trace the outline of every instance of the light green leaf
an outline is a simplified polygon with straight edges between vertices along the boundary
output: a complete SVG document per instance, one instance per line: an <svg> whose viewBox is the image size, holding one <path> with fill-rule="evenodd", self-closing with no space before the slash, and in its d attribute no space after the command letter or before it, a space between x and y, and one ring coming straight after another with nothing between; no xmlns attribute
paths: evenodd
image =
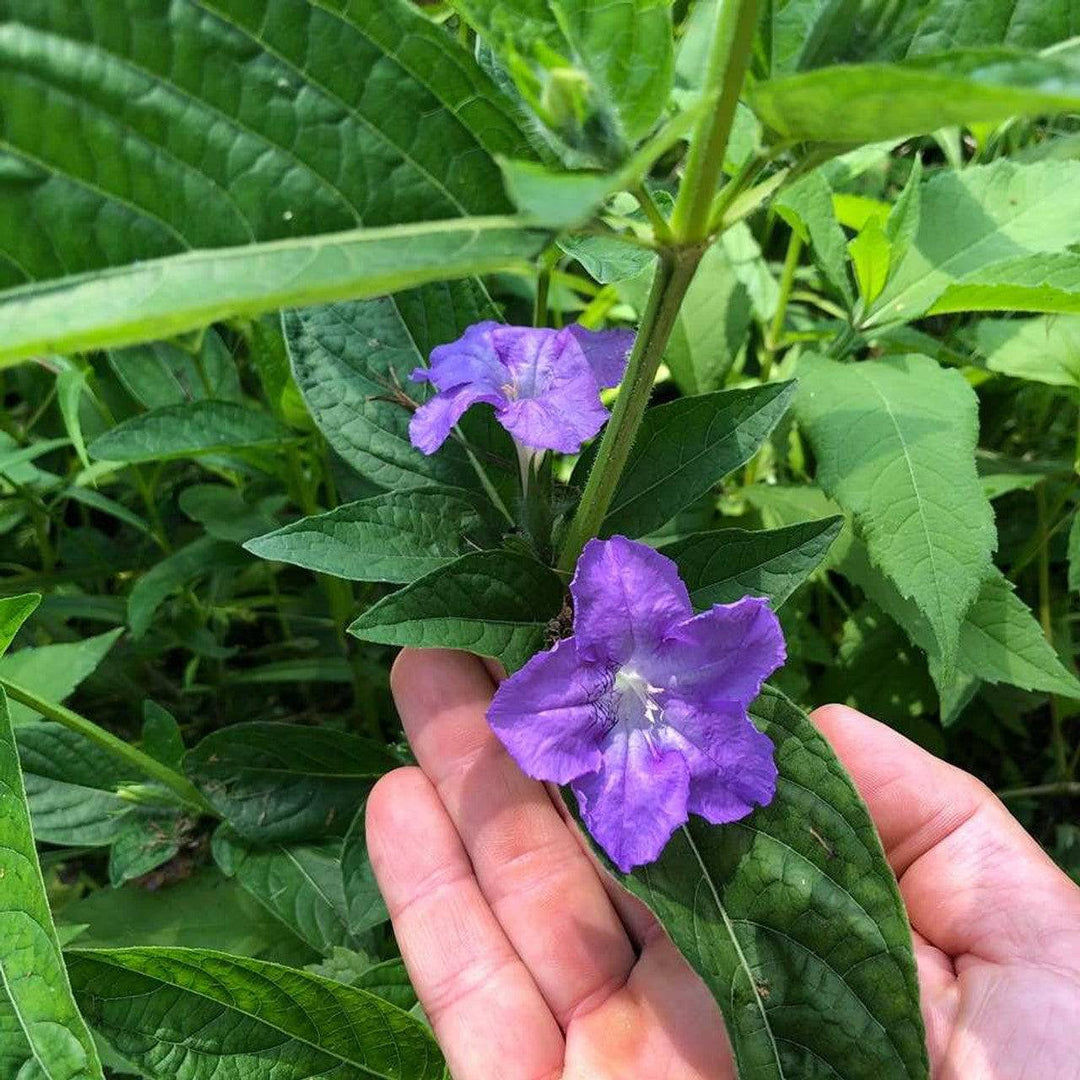
<svg viewBox="0 0 1080 1080"><path fill-rule="evenodd" d="M824 276L849 307L854 300L847 268L846 239L834 213L831 187L821 170L815 170L781 193L773 204L776 210L799 235L803 242L812 244L813 252Z"/></svg>
<svg viewBox="0 0 1080 1080"><path fill-rule="evenodd" d="M136 948L119 950L69 950L69 974L76 994L91 1023L125 1056L157 1078L181 1076L194 1080L213 1080L220 1075L222 1046L228 1046L230 1066L238 1076L273 1076L279 1080L302 1080L324 1074L383 1080L442 1080L444 1065L434 1038L422 1023L376 996L321 977L268 962L202 950Z"/></svg>
<svg viewBox="0 0 1080 1080"><path fill-rule="evenodd" d="M944 127L982 122L1000 122L1019 115L1042 115L1080 108L1080 68L1063 58L1018 54L1008 50L967 50L900 63L840 64L760 82L749 93L749 103L763 123L787 140L835 143L871 143L898 136L928 133Z"/></svg>
<svg viewBox="0 0 1080 1080"><path fill-rule="evenodd" d="M407 433L411 412L401 393L420 403L432 390L408 378L413 369L426 365L432 348L458 338L469 324L499 317L482 287L471 281L433 285L368 302L336 304L285 315L285 330L295 378L313 418L333 448L356 470L383 487L397 489L436 483L479 490L476 470L462 445L452 438L435 455L426 456L412 446ZM489 409L475 409L463 418L461 428L483 457L483 465L496 482L516 480L516 457L508 437L496 423Z"/></svg>
<svg viewBox="0 0 1080 1080"><path fill-rule="evenodd" d="M224 819L246 841L265 844L296 841L328 835L342 836L376 778L403 763L384 745L335 730L271 722L252 722L233 725L211 733L185 756L185 770Z"/></svg>
<svg viewBox="0 0 1080 1080"><path fill-rule="evenodd" d="M695 534L661 547L661 552L677 563L681 577L688 589L695 609L702 610L717 604L732 603L747 595L767 597L775 611L816 570L842 529L843 517L834 516L773 530L750 531L739 529L722 529Z"/></svg>
<svg viewBox="0 0 1080 1080"><path fill-rule="evenodd" d="M527 556L503 550L469 554L390 594L358 617L348 631L362 640L401 646L458 648L501 660L510 672L519 668L543 645L548 622L559 614L564 602L564 587L557 574Z"/></svg>
<svg viewBox="0 0 1080 1080"><path fill-rule="evenodd" d="M720 480L751 457L786 411L794 393L794 383L786 382L687 397L648 410L600 531L603 536L621 534L632 538L656 531L682 509L711 490ZM582 481L589 463L586 459L575 473L574 482Z"/></svg>
<svg viewBox="0 0 1080 1080"><path fill-rule="evenodd" d="M927 1080L928 1068L910 931L900 895L869 814L830 748L802 713L778 692L767 688L750 710L758 726L774 741L780 777L776 799L742 821L716 827L695 816L672 837L659 860L617 879L649 906L720 1003L740 1074L766 1080L816 1076L874 1077L878 1080Z"/></svg>
<svg viewBox="0 0 1080 1080"><path fill-rule="evenodd" d="M969 0L929 0L922 11L918 27L907 49L908 55L932 54L963 47L1002 45L1031 48L1043 48L1080 34L1080 12L1071 0L980 0L974 4Z"/></svg>
<svg viewBox="0 0 1080 1080"><path fill-rule="evenodd" d="M988 275L991 267L1004 261L1059 252L1080 240L1080 161L1054 161L1022 166L1002 159L990 165L969 167L960 173L942 169L922 186L918 230L905 258L895 271L867 319L867 327L894 321L911 321L926 313L951 286ZM1036 267L1035 259L1022 263L1029 273ZM1044 277L1028 283L1037 286Z"/></svg>
<svg viewBox="0 0 1080 1080"><path fill-rule="evenodd" d="M213 852L216 863L226 875L233 878L264 907L316 951L327 955L334 946L356 946L346 922L346 895L343 887L340 840L331 839L305 844L249 846L227 826L222 826L213 835Z"/></svg>
<svg viewBox="0 0 1080 1080"><path fill-rule="evenodd" d="M41 595L36 593L28 593L7 597L0 597L0 658L4 654L22 625L37 608L41 601Z"/></svg>
<svg viewBox="0 0 1080 1080"><path fill-rule="evenodd" d="M854 266L860 297L866 305L870 305L880 294L884 287L893 261L891 243L885 231L875 219L870 219L856 237L847 244Z"/></svg>
<svg viewBox="0 0 1080 1080"><path fill-rule="evenodd" d="M929 314L969 311L999 311L1065 313L1080 314L1080 256L1068 252L1049 255L1024 255L994 263L968 274L960 281L947 287L929 308Z"/></svg>
<svg viewBox="0 0 1080 1080"><path fill-rule="evenodd" d="M492 524L490 508L484 508L480 497L460 489L430 487L409 491L389 492L301 520L247 542L246 549L261 558L290 563L350 580L404 583L413 581L467 553L497 546L500 531Z"/></svg>
<svg viewBox="0 0 1080 1080"><path fill-rule="evenodd" d="M359 936L389 920L389 915L374 873L367 850L365 813L362 807L356 815L345 837L342 852L341 873L347 906L347 921L350 932L355 936Z"/></svg>
<svg viewBox="0 0 1080 1080"><path fill-rule="evenodd" d="M279 445L291 437L291 433L268 413L259 412L231 402L199 401L163 407L134 416L101 435L90 446L90 453L99 460L133 463L174 459L220 453L241 448Z"/></svg>
<svg viewBox="0 0 1080 1080"><path fill-rule="evenodd" d="M5 679L52 701L63 702L96 669L124 631L119 628L80 641L24 648L0 657L0 679ZM27 706L12 702L9 706L12 722L17 726L37 718L37 714Z"/></svg>
<svg viewBox="0 0 1080 1080"><path fill-rule="evenodd" d="M884 226L890 245L890 259L889 274L901 264L917 234L921 215L921 200L923 171L921 158L916 156L906 183L897 201L889 212Z"/></svg>
<svg viewBox="0 0 1080 1080"><path fill-rule="evenodd" d="M110 366L128 393L144 408L151 409L208 399L241 401L239 377L235 362L220 336L212 329L208 329L203 336L200 348L196 351L167 342L159 342L110 351L108 355Z"/></svg>
<svg viewBox="0 0 1080 1080"><path fill-rule="evenodd" d="M0 444L0 474L4 474L17 481L22 482L26 474L21 475L17 470L28 465L39 457L71 444L68 438L58 438L34 442L27 446L19 446L13 443L9 446Z"/></svg>
<svg viewBox="0 0 1080 1080"><path fill-rule="evenodd" d="M1022 379L1053 385L1080 388L1080 315L1056 315L1049 317L1026 319L983 319L976 324L971 335L972 342L990 370Z"/></svg>
<svg viewBox="0 0 1080 1080"><path fill-rule="evenodd" d="M103 1080L101 1065L91 1036L72 997L37 858L5 692L0 688L0 850L3 854L0 882L0 1048L0 1074L6 1077L47 1080Z"/></svg>
<svg viewBox="0 0 1080 1080"><path fill-rule="evenodd" d="M602 285L626 281L644 274L653 264L656 257L654 250L622 239L618 232L602 235L567 235L559 238L558 244L561 249L579 262L594 279Z"/></svg>
<svg viewBox="0 0 1080 1080"><path fill-rule="evenodd" d="M523 228L510 218L474 218L469 220L403 225L194 252L145 261L127 267L20 287L0 295L0 367L47 351L64 353L120 346L178 334L235 317L251 317L283 307L300 306L383 295L427 283L502 271L527 272L528 263L546 243L546 234Z"/></svg>
<svg viewBox="0 0 1080 1080"><path fill-rule="evenodd" d="M82 426L80 412L83 394L88 389L85 373L77 367L68 366L58 372L56 380L56 392L58 404L67 434L84 468L90 467Z"/></svg>
<svg viewBox="0 0 1080 1080"><path fill-rule="evenodd" d="M955 662L962 619L992 566L991 557L996 541L992 512L973 467L978 425L976 396L959 372L945 370L924 356L893 357L845 364L810 355L800 359L800 390L795 411L812 444L817 461L817 480L823 489L853 515L874 562L894 581L902 595L913 600L928 618L947 669Z"/></svg>

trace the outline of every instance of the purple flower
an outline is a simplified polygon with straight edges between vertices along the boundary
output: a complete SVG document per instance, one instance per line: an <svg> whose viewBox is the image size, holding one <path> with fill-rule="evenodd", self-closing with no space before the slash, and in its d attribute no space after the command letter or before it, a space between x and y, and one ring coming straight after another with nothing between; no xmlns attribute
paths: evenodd
<svg viewBox="0 0 1080 1080"><path fill-rule="evenodd" d="M460 339L432 350L429 368L417 368L410 376L415 381L430 381L439 392L416 411L410 423L410 440L422 453L431 454L441 446L463 413L473 404L485 402L494 406L497 419L519 444L534 449L574 453L605 424L609 414L600 401L599 390L620 383L634 336L629 330L594 332L574 324L561 330L506 326L487 320L469 327Z"/></svg>
<svg viewBox="0 0 1080 1080"><path fill-rule="evenodd" d="M532 659L498 688L487 716L492 727L522 770L537 779L571 785L589 830L622 872L656 859L676 828L693 812L717 824L738 820L773 799L777 776L771 741L753 725L746 712L765 679L785 661L785 647L779 623L765 600L750 597L694 615L689 596L673 562L648 546L617 536L605 541L593 540L585 547L570 587L574 603L574 634Z"/></svg>

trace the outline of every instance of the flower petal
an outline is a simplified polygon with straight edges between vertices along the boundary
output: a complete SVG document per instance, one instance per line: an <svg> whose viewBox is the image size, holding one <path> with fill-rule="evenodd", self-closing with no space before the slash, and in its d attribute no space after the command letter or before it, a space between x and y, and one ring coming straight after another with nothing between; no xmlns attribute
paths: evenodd
<svg viewBox="0 0 1080 1080"><path fill-rule="evenodd" d="M563 639L552 650L537 654L520 670L500 684L487 713L488 722L510 754L525 773L533 778L563 784L598 768L601 763L601 744L608 728L605 700L611 689L610 679L602 668L580 662L572 639Z"/></svg>
<svg viewBox="0 0 1080 1080"><path fill-rule="evenodd" d="M665 701L664 724L655 728L658 744L683 754L691 773L689 810L718 825L744 818L757 806L767 805L775 795L778 772L774 759L774 744L740 709L731 707L724 713L704 713L695 707L677 699Z"/></svg>
<svg viewBox="0 0 1080 1080"><path fill-rule="evenodd" d="M590 832L622 872L656 860L676 828L687 820L690 774L686 761L678 751L663 751L650 743L646 730L619 724L613 731L599 771L575 779L572 785L584 821Z"/></svg>
<svg viewBox="0 0 1080 1080"><path fill-rule="evenodd" d="M476 385L490 391L497 391L507 380L507 373L492 343L492 333L501 324L488 320L469 326L458 340L434 348L430 355L430 368L416 368L409 377L414 381L429 381L441 392L468 384Z"/></svg>
<svg viewBox="0 0 1080 1080"><path fill-rule="evenodd" d="M692 618L692 609L688 593L674 562L648 546L615 536L607 540L590 540L582 553L570 588L574 601L574 629L579 651L585 658L624 664L653 653L673 627Z"/></svg>
<svg viewBox="0 0 1080 1080"><path fill-rule="evenodd" d="M716 606L671 630L657 653L642 670L651 682L704 709L724 712L727 704L736 703L741 714L758 694L765 679L784 663L787 652L779 622L765 599L745 597L735 603Z"/></svg>
<svg viewBox="0 0 1080 1080"><path fill-rule="evenodd" d="M604 387L614 387L620 383L625 373L629 355L636 336L632 330L591 331L576 323L565 328L575 339L581 348L599 386Z"/></svg>
<svg viewBox="0 0 1080 1080"><path fill-rule="evenodd" d="M474 404L485 402L498 406L503 400L500 395L481 386L464 385L454 389L440 392L419 407L410 419L409 432L411 444L427 455L434 453L448 437L453 427L468 408Z"/></svg>

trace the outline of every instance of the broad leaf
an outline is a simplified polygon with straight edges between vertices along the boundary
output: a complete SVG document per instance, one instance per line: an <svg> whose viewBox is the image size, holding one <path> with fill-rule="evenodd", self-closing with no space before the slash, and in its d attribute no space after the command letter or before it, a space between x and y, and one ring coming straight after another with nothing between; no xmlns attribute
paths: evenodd
<svg viewBox="0 0 1080 1080"><path fill-rule="evenodd" d="M341 506L333 511L301 520L247 542L246 549L261 558L290 563L351 580L403 583L410 582L469 552L495 547L501 536L492 523L490 509L484 509L479 497L460 489L430 488L393 492Z"/></svg>
<svg viewBox="0 0 1080 1080"><path fill-rule="evenodd" d="M956 658L961 623L985 576L992 570L991 555L996 542L992 511L978 481L973 459L978 429L977 405L974 393L958 372L944 370L924 356L892 357L847 365L811 355L800 360L801 385L795 411L811 442L817 461L817 479L822 488L854 516L874 562L895 582L901 594L913 600L928 618L948 669Z"/></svg>
<svg viewBox="0 0 1080 1080"><path fill-rule="evenodd" d="M406 1010L413 1010L417 1003L417 998L403 961L399 959L392 959L370 967L353 980L351 984L376 995Z"/></svg>
<svg viewBox="0 0 1080 1080"><path fill-rule="evenodd" d="M974 326L971 338L973 345L990 370L1022 379L1075 389L1080 388L1080 315L1057 315L1051 317L1024 319L983 319Z"/></svg>
<svg viewBox="0 0 1080 1080"><path fill-rule="evenodd" d="M0 677L52 701L63 702L96 669L122 634L121 628L74 642L24 648L0 657ZM17 726L36 718L37 714L27 706L13 702L9 705L12 722Z"/></svg>
<svg viewBox="0 0 1080 1080"><path fill-rule="evenodd" d="M865 325L918 319L949 289L1004 261L1026 256L1060 252L1080 239L1080 161L1048 162L1023 166L1003 160L990 165L972 167L960 172L941 170L922 186L918 228L909 250L871 310Z"/></svg>
<svg viewBox="0 0 1080 1080"><path fill-rule="evenodd" d="M341 862L341 872L346 900L348 928L352 934L358 936L388 921L389 915L368 856L364 810L362 808L357 814L344 839Z"/></svg>
<svg viewBox="0 0 1080 1080"><path fill-rule="evenodd" d="M931 314L970 311L1003 311L1061 313L1080 314L1080 255L1066 252L1052 255L1023 255L993 263L969 273L956 283L948 286L929 308Z"/></svg>
<svg viewBox="0 0 1080 1080"><path fill-rule="evenodd" d="M220 1074L223 1047L228 1047L230 1067L238 1076L273 1076L279 1080L302 1080L326 1074L383 1080L442 1080L444 1066L434 1038L421 1022L372 994L304 972L261 961L203 950L133 948L120 950L71 950L68 955L71 979L77 998L91 1022L119 1052L158 1079L182 1075L190 1080L215 1080Z"/></svg>
<svg viewBox="0 0 1080 1080"><path fill-rule="evenodd" d="M343 887L340 840L331 839L304 844L254 846L246 844L226 825L214 833L213 852L215 861L226 875L233 878L274 916L287 925L298 937L320 953L329 953L334 946L355 946L346 921L346 895Z"/></svg>
<svg viewBox="0 0 1080 1080"><path fill-rule="evenodd" d="M143 877L167 863L177 855L185 833L186 823L179 813L168 808L136 807L124 820L123 825L111 845L109 861L109 880L112 887L118 887L129 881Z"/></svg>
<svg viewBox="0 0 1080 1080"><path fill-rule="evenodd" d="M1080 72L1075 65L1058 57L1017 54L1007 50L972 50L895 64L835 65L758 83L750 92L749 102L762 122L786 140L837 143L871 143L899 136L927 133L943 127L981 122L1000 122L1019 115L1037 115L1076 110L1080 105Z"/></svg>
<svg viewBox="0 0 1080 1080"><path fill-rule="evenodd" d="M780 194L773 204L776 210L798 234L803 242L810 243L816 260L824 276L850 308L854 299L847 267L847 257L845 236L834 214L832 190L822 171L815 170Z"/></svg>
<svg viewBox="0 0 1080 1080"><path fill-rule="evenodd" d="M1003 45L1030 48L1044 48L1080 34L1080 12L1071 0L977 0L929 0L922 10L918 27L907 49L907 55L934 54L958 48Z"/></svg>
<svg viewBox="0 0 1080 1080"><path fill-rule="evenodd" d="M794 383L786 382L687 397L647 410L636 441L601 528L601 536L620 534L633 538L656 531L683 508L698 499L754 454L786 411L794 394ZM584 482L585 471L591 462L585 458L574 475L574 482Z"/></svg>
<svg viewBox="0 0 1080 1080"><path fill-rule="evenodd" d="M295 378L313 418L333 448L360 473L386 488L415 487L433 483L480 489L476 468L459 442L451 438L436 455L428 457L412 446L407 432L411 411L398 397L401 392L420 402L432 391L408 379L412 370L426 365L432 347L457 339L469 324L499 317L483 289L474 282L442 283L366 302L336 304L286 315L286 335ZM486 409L474 409L463 419L462 428L479 451L481 466L497 476L516 477L516 459L510 442ZM505 459L505 464L490 457L493 452Z"/></svg>
<svg viewBox="0 0 1080 1080"><path fill-rule="evenodd" d="M103 1074L93 1041L72 997L38 862L6 698L0 688L0 845L3 873L0 877L0 1032L0 1075L23 1080L102 1080Z"/></svg>
<svg viewBox="0 0 1080 1080"><path fill-rule="evenodd" d="M193 484L181 490L178 500L179 507L188 517L202 525L210 536L216 539L240 544L274 528L276 512L286 503L286 496L273 495L249 502L243 490L220 484Z"/></svg>
<svg viewBox="0 0 1080 1080"><path fill-rule="evenodd" d="M402 763L386 746L353 735L327 729L270 722L239 723L209 734L185 758L185 769L220 814L242 838L257 843L288 842L327 834L342 835L376 778Z"/></svg>
<svg viewBox="0 0 1080 1080"><path fill-rule="evenodd" d="M159 342L110 352L108 357L111 368L130 395L144 408L151 409L205 399L239 401L241 397L239 377L235 362L220 336L211 328L204 334L199 350L195 352L167 342Z"/></svg>
<svg viewBox="0 0 1080 1080"><path fill-rule="evenodd" d="M382 599L356 619L348 631L362 640L402 646L457 648L500 660L510 672L517 669L543 645L549 621L559 615L564 601L564 586L555 572L526 556L505 551L490 551L463 556Z"/></svg>
<svg viewBox="0 0 1080 1080"><path fill-rule="evenodd" d="M716 828L695 817L675 833L659 860L617 879L649 906L720 1003L740 1074L766 1080L823 1075L884 1080L926 1080L928 1067L909 926L899 892L869 814L830 748L802 713L778 692L767 688L750 710L757 724L774 741L780 776L776 799L744 820Z"/></svg>
<svg viewBox="0 0 1080 1080"><path fill-rule="evenodd" d="M676 562L696 609L703 610L715 604L732 603L747 595L766 597L777 610L818 567L841 530L843 517L834 516L773 530L750 531L739 529L722 529L691 535L661 548L662 553Z"/></svg>
<svg viewBox="0 0 1080 1080"><path fill-rule="evenodd" d="M41 600L41 594L30 593L0 598L0 658L4 654L26 619L36 610Z"/></svg>
<svg viewBox="0 0 1080 1080"><path fill-rule="evenodd" d="M270 415L231 402L199 401L161 407L126 420L94 440L89 448L91 455L100 460L130 463L165 460L221 453L243 448L277 446L291 437L288 430Z"/></svg>

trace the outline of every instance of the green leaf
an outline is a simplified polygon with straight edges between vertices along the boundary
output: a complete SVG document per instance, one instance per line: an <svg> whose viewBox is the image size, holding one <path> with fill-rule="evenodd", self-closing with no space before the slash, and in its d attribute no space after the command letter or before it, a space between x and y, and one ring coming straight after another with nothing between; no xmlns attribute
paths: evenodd
<svg viewBox="0 0 1080 1080"><path fill-rule="evenodd" d="M1050 317L1023 319L982 319L974 327L970 339L990 370L1022 379L1058 386L1080 388L1080 315L1057 315Z"/></svg>
<svg viewBox="0 0 1080 1080"><path fill-rule="evenodd" d="M973 391L957 371L944 370L925 356L892 357L848 364L806 355L800 361L800 388L795 411L815 450L818 484L854 516L872 559L927 616L947 668L955 661L963 616L992 567L991 556L996 540L992 511L978 481L973 458L978 432L977 402Z"/></svg>
<svg viewBox="0 0 1080 1080"><path fill-rule="evenodd" d="M1080 68L1063 58L992 49L963 51L895 64L839 64L758 83L749 93L749 103L763 123L786 140L837 143L872 143L899 136L923 134L954 125L1003 121L1015 116L1074 111L1080 106Z"/></svg>
<svg viewBox="0 0 1080 1080"><path fill-rule="evenodd" d="M337 304L285 315L285 331L296 381L313 418L333 448L356 470L385 488L399 489L436 483L479 490L476 470L463 447L452 438L435 455L426 456L412 446L408 434L410 408L395 399L401 390L419 403L432 392L408 378L413 369L426 365L432 348L458 338L469 324L498 316L483 288L473 281L437 284L368 302ZM516 478L516 457L508 438L487 410L472 410L460 427L482 453L484 467L498 479L501 472L509 480ZM505 459L492 461L491 453Z"/></svg>
<svg viewBox="0 0 1080 1080"><path fill-rule="evenodd" d="M1068 589L1074 593L1080 593L1080 513L1074 513L1070 527L1068 537L1067 555L1068 559Z"/></svg>
<svg viewBox="0 0 1080 1080"><path fill-rule="evenodd" d="M889 274L901 264L918 233L919 223L921 215L921 199L923 170L921 158L916 156L910 173L901 194L889 212L884 226L890 247L890 258Z"/></svg>
<svg viewBox="0 0 1080 1080"><path fill-rule="evenodd" d="M1080 161L1054 161L1022 166L1002 159L990 165L969 167L961 172L937 171L921 188L919 226L906 256L898 266L865 322L868 327L894 321L911 321L926 313L952 285L974 279L1002 261L1063 251L1080 240ZM1030 271L1037 263L1033 258L1022 264Z"/></svg>
<svg viewBox="0 0 1080 1080"><path fill-rule="evenodd" d="M786 382L686 397L648 410L600 531L603 536L621 534L633 538L654 532L686 506L702 496L753 455L788 408L794 393L794 383ZM584 459L573 477L575 483L583 481L588 462Z"/></svg>
<svg viewBox="0 0 1080 1080"><path fill-rule="evenodd" d="M495 547L501 536L492 523L490 508L485 509L479 497L460 489L430 487L409 491L390 492L339 507L331 512L305 518L246 543L246 549L261 558L285 562L350 580L404 583L413 581L469 552Z"/></svg>
<svg viewBox="0 0 1080 1080"><path fill-rule="evenodd" d="M582 265L589 275L602 285L625 281L643 274L653 265L656 256L653 250L628 241L617 232L603 235L569 235L558 238L559 247Z"/></svg>
<svg viewBox="0 0 1080 1080"><path fill-rule="evenodd" d="M125 345L172 336L235 317L251 317L280 308L378 296L428 283L500 271L528 272L527 265L547 242L546 234L523 228L510 218L475 218L464 221L401 225L187 253L42 284L31 284L0 294L0 367L45 352L66 353Z"/></svg>
<svg viewBox="0 0 1080 1080"><path fill-rule="evenodd" d="M140 406L151 409L208 399L239 401L241 397L239 378L235 362L221 338L212 328L204 333L200 348L196 353L167 342L159 342L110 351L108 355L110 366L123 386Z"/></svg>
<svg viewBox="0 0 1080 1080"><path fill-rule="evenodd" d="M36 609L41 601L41 595L36 593L28 593L7 597L0 597L0 658L4 654L22 625Z"/></svg>
<svg viewBox="0 0 1080 1080"><path fill-rule="evenodd" d="M219 540L242 544L248 540L274 528L276 524L274 514L285 502L284 496L272 496L249 503L245 491L221 484L194 484L181 491L178 500L179 507L188 517L202 525L210 536Z"/></svg>
<svg viewBox="0 0 1080 1080"><path fill-rule="evenodd" d="M975 4L967 0L930 0L922 11L918 26L907 49L908 55L932 54L963 47L1003 45L1031 48L1044 48L1080 34L1080 13L1071 0L981 0Z"/></svg>
<svg viewBox="0 0 1080 1080"><path fill-rule="evenodd" d="M221 453L245 447L276 446L292 437L290 432L270 415L230 402L201 401L163 407L138 415L117 425L94 440L89 449L92 456L100 460L130 463L166 460Z"/></svg>
<svg viewBox="0 0 1080 1080"><path fill-rule="evenodd" d="M1080 314L1080 256L1068 252L1051 255L1025 255L993 263L968 274L959 282L948 286L928 309L930 314L970 311L1001 311L1063 313Z"/></svg>
<svg viewBox="0 0 1080 1080"><path fill-rule="evenodd" d="M720 1003L740 1074L766 1080L812 1076L875 1077L879 1080L926 1080L928 1068L910 931L904 907L869 814L829 747L802 713L778 692L767 687L750 711L758 726L775 742L780 778L774 801L742 821L716 828L695 816L673 836L658 861L616 878L649 906Z"/></svg>
<svg viewBox="0 0 1080 1080"><path fill-rule="evenodd" d="M342 851L341 872L347 907L347 921L350 932L357 937L389 920L389 915L370 862L367 848L365 815L362 807L354 819L345 837Z"/></svg>
<svg viewBox="0 0 1080 1080"><path fill-rule="evenodd" d="M870 305L880 294L886 283L892 261L891 243L885 231L872 217L857 236L848 243L848 249L854 266L860 297L865 305Z"/></svg>
<svg viewBox="0 0 1080 1080"><path fill-rule="evenodd" d="M341 841L332 839L306 844L255 846L247 845L227 826L222 826L213 835L213 855L219 868L243 887L269 912L288 926L298 937L320 953L328 954L334 946L348 947L357 945L346 923L346 897L342 881Z"/></svg>
<svg viewBox="0 0 1080 1080"><path fill-rule="evenodd" d="M339 731L271 722L252 722L233 725L211 733L186 755L184 768L215 808L242 838L258 844L303 840L328 833L341 836L376 779L402 762L381 744Z"/></svg>
<svg viewBox="0 0 1080 1080"><path fill-rule="evenodd" d="M457 648L500 660L510 672L522 666L544 643L548 622L559 614L564 602L564 587L556 573L527 556L506 551L489 551L466 555L387 596L358 617L348 631L362 640L401 646Z"/></svg>
<svg viewBox="0 0 1080 1080"><path fill-rule="evenodd" d="M392 959L381 963L371 966L352 981L352 985L376 995L406 1010L411 1010L417 1005L417 998L403 961L399 959Z"/></svg>
<svg viewBox="0 0 1080 1080"><path fill-rule="evenodd" d="M109 878L111 886L116 887L147 874L166 863L178 854L185 831L185 822L175 810L137 807L127 816L111 846L109 862Z"/></svg>
<svg viewBox="0 0 1080 1080"><path fill-rule="evenodd" d="M674 60L670 5L662 0L621 0L616 4L597 3L593 0L500 0L496 4L479 0L453 0L453 4L495 51L532 109L569 148L589 154L595 161L608 163L650 132L663 114L672 85Z"/></svg>
<svg viewBox="0 0 1080 1080"><path fill-rule="evenodd" d="M843 517L834 516L773 530L751 531L739 529L721 529L692 535L661 547L662 553L676 562L696 610L703 610L715 604L732 603L747 595L766 597L776 611L818 567L843 526Z"/></svg>
<svg viewBox="0 0 1080 1080"><path fill-rule="evenodd" d="M321 1074L388 1080L442 1080L444 1064L433 1037L421 1022L372 994L311 974L262 961L203 950L137 948L118 950L72 950L68 952L70 976L76 995L92 1024L125 1056L157 1078L184 1076L190 1080L213 1080L220 1075L222 1047L228 1047L230 1068L239 1076L274 1076L280 1080L303 1080Z"/></svg>
<svg viewBox="0 0 1080 1080"><path fill-rule="evenodd" d="M0 677L52 701L61 702L71 695L86 678L94 672L124 631L119 628L80 641L24 648L0 657ZM28 707L17 703L10 703L9 707L12 721L16 726L35 719L38 714Z"/></svg>
<svg viewBox="0 0 1080 1080"><path fill-rule="evenodd" d="M48 1080L103 1080L103 1073L91 1035L74 1002L50 911L34 843L5 692L0 688L0 848L4 873L0 879L0 1011L0 1073L6 1077Z"/></svg>
<svg viewBox="0 0 1080 1080"><path fill-rule="evenodd" d="M67 434L84 468L90 467L82 426L80 412L83 394L88 389L86 373L75 366L68 366L58 372L55 385L58 404Z"/></svg>

